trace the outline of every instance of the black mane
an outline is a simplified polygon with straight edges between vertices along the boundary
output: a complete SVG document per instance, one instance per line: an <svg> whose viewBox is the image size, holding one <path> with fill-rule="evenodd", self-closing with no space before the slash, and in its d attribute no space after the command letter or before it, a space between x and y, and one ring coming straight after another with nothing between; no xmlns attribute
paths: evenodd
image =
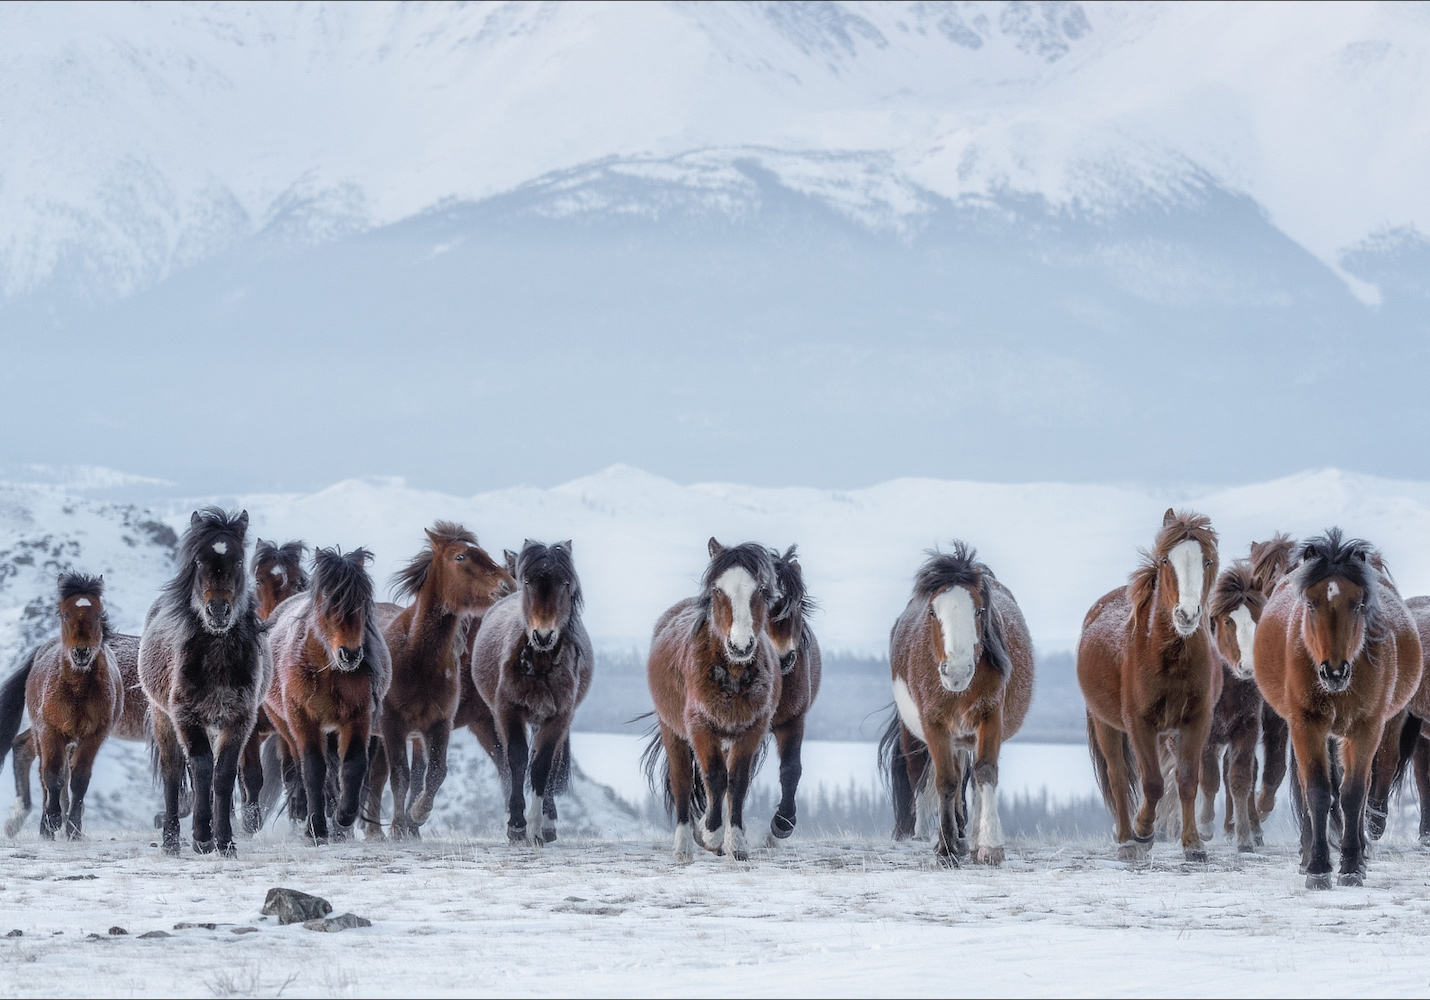
<svg viewBox="0 0 1430 1000"><path fill-rule="evenodd" d="M778 596L772 606L771 615L773 620L782 621L797 613L805 621L817 608L817 604L808 594L797 558L797 545L791 545L782 556L776 548L770 550Z"/></svg>
<svg viewBox="0 0 1430 1000"><path fill-rule="evenodd" d="M392 591L398 600L415 598L425 583L435 552L430 536L423 549L404 567L392 575ZM430 534L435 536L443 543L462 541L475 547L479 544L476 536L459 524L439 519L430 530Z"/></svg>
<svg viewBox="0 0 1430 1000"><path fill-rule="evenodd" d="M373 555L363 547L344 554L338 547L330 548L317 548L314 553L313 592L322 602L324 612L344 621L350 621L360 616L372 617L374 597L374 585L365 567Z"/></svg>
<svg viewBox="0 0 1430 1000"><path fill-rule="evenodd" d="M702 579L702 586L699 601L700 611L693 624L692 635L698 635L707 627L712 606L715 583L727 571L733 568L741 568L748 572L760 587L766 591L768 601L772 601L777 592L775 563L770 550L754 542L748 542L723 548L712 556ZM712 546L717 543L712 539Z"/></svg>
<svg viewBox="0 0 1430 1000"><path fill-rule="evenodd" d="M58 581L58 599L60 603L74 597L83 597L92 598L99 603L101 610L101 641L107 641L113 634L113 629L106 609L103 602L103 592L104 586L102 577L74 572L60 574Z"/></svg>
<svg viewBox="0 0 1430 1000"><path fill-rule="evenodd" d="M571 618L579 617L583 604L583 592L575 570L571 549L565 542L548 545L526 539L516 561L516 578L520 587L526 580L550 577L570 586Z"/></svg>
<svg viewBox="0 0 1430 1000"><path fill-rule="evenodd" d="M1380 574L1386 571L1380 554L1369 542L1357 538L1345 539L1341 530L1333 526L1322 535L1306 539L1296 549L1292 562L1300 564L1293 577L1294 586L1303 598L1308 588L1333 577L1338 577L1361 589L1365 596L1363 615L1367 638L1379 639L1384 632L1379 590Z"/></svg>
<svg viewBox="0 0 1430 1000"><path fill-rule="evenodd" d="M244 570L242 555L245 547L248 516L246 511L238 513L226 511L216 506L207 506L195 512L188 527L180 538L176 561L179 572L162 588L161 595L174 608L187 607L193 590L198 572L198 558L200 553L220 542L236 546L239 557L234 563L241 580ZM239 587L240 593L246 592L247 587Z"/></svg>
<svg viewBox="0 0 1430 1000"><path fill-rule="evenodd" d="M990 585L997 582L991 568L977 560L976 550L962 540L952 540L953 551L948 554L935 549L926 551L927 558L916 574L914 580L914 600L929 602L941 591L954 586L974 587L979 591L984 609L981 619L981 646L991 665L1005 678L1011 676L1012 666L999 615L993 605Z"/></svg>
<svg viewBox="0 0 1430 1000"><path fill-rule="evenodd" d="M276 567L284 574L285 583L293 587L295 592L308 590L311 580L301 564L307 548L301 541L291 540L280 545L260 538L256 542L255 551L251 564L251 569L256 578Z"/></svg>

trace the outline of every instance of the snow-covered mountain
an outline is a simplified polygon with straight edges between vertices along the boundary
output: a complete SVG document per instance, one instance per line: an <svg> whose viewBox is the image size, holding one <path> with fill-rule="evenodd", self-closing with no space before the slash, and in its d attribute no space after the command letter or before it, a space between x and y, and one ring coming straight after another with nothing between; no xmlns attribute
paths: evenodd
<svg viewBox="0 0 1430 1000"><path fill-rule="evenodd" d="M374 576L383 581L421 547L422 529L438 517L459 520L475 531L489 551L519 547L524 538L572 541L587 600L586 623L602 652L643 652L654 620L667 606L695 591L706 562L706 538L784 546L798 542L809 586L822 607L816 631L828 649L870 656L886 653L888 630L907 600L911 578L926 549L958 537L970 541L1019 599L1042 651L1071 648L1086 610L1099 595L1123 582L1171 504L1190 506L1211 516L1221 535L1224 560L1246 553L1249 542L1282 529L1300 537L1336 524L1381 546L1404 594L1430 593L1430 484L1390 481L1328 469L1235 489L1172 493L1125 487L1049 483L1007 484L903 479L860 490L767 489L727 484L682 486L630 467L614 467L549 490L521 486L465 497L413 489L397 481L350 480L312 494L252 495L216 499L249 509L254 536L322 545L368 546L375 554ZM118 627L136 630L154 593L171 572L172 530L182 530L196 501L168 501L151 511L48 487L11 485L0 494L0 653L15 653L53 588L53 574L66 566L105 574Z"/></svg>
<svg viewBox="0 0 1430 1000"><path fill-rule="evenodd" d="M0 463L98 464L144 471L200 492L313 489L349 477L385 472L458 494L523 480L551 486L613 462L632 463L678 480L857 486L905 475L1006 480L1246 482L1329 464L1395 477L1430 478L1430 458L1410 437L1422 422L1430 303L1430 14L1423 5L1014 3L107 5L83 9L13 3L0 11L0 424L26 428L0 442ZM1346 419L1310 418L1345 403Z"/></svg>

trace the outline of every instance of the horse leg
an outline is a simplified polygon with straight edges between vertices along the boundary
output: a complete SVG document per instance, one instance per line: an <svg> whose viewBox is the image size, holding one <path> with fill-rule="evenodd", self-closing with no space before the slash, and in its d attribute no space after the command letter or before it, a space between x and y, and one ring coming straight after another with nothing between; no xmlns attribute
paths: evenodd
<svg viewBox="0 0 1430 1000"><path fill-rule="evenodd" d="M410 783L410 773L407 752L407 732L405 723L389 714L383 719L383 741L389 766L392 789L393 813L391 832L394 838L420 838L419 828L409 817L407 799Z"/></svg>
<svg viewBox="0 0 1430 1000"><path fill-rule="evenodd" d="M410 742L411 753L410 776L408 807L409 814L413 813L417 800L424 791L427 780L428 759L423 739L414 737Z"/></svg>
<svg viewBox="0 0 1430 1000"><path fill-rule="evenodd" d="M341 760L341 792L334 818L340 830L350 829L358 815L361 789L368 764L367 753L369 730L366 720L361 719L339 732L339 753Z"/></svg>
<svg viewBox="0 0 1430 1000"><path fill-rule="evenodd" d="M33 807L29 775L30 769L37 756L33 730L27 729L16 737L12 744L12 763L16 794L11 813L5 824L5 835L13 838L18 834Z"/></svg>
<svg viewBox="0 0 1430 1000"><path fill-rule="evenodd" d="M1412 758L1412 766L1420 804L1419 840L1422 845L1430 845L1430 740L1422 736L1416 742Z"/></svg>
<svg viewBox="0 0 1430 1000"><path fill-rule="evenodd" d="M1408 713L1404 709L1386 723L1381 740L1373 758L1366 807L1366 825L1371 840L1379 840L1384 833L1388 818L1389 802L1399 761L1399 751L1400 735L1405 723Z"/></svg>
<svg viewBox="0 0 1430 1000"><path fill-rule="evenodd" d="M1231 769L1233 765L1233 747L1228 743L1221 756L1221 764L1222 778L1225 784L1225 793L1223 830L1228 838L1234 836L1235 826L1235 807L1234 796L1231 781ZM1213 835L1209 832L1203 835L1203 840L1211 840ZM1206 756L1204 753L1203 766L1205 769Z"/></svg>
<svg viewBox="0 0 1430 1000"><path fill-rule="evenodd" d="M973 773L977 797L974 862L981 864L1000 865L1005 859L1004 835L1001 826L997 791L1002 734L1001 707L981 723L977 730L977 747Z"/></svg>
<svg viewBox="0 0 1430 1000"><path fill-rule="evenodd" d="M326 739L324 734L307 720L302 720L299 724L291 725L297 745L308 806L306 822L306 834L316 844L325 844L328 840L327 814L323 804L327 773Z"/></svg>
<svg viewBox="0 0 1430 1000"><path fill-rule="evenodd" d="M1205 863L1208 857L1196 821L1195 809L1200 769L1211 721L1209 714L1200 726L1181 729L1177 744L1178 750L1177 784L1181 801L1182 821L1182 845L1186 862Z"/></svg>
<svg viewBox="0 0 1430 1000"><path fill-rule="evenodd" d="M213 827L214 815L214 754L205 726L190 724L179 728L179 737L183 744L189 763L191 785L194 797L192 820L192 838L194 851L202 854L211 853L215 847Z"/></svg>
<svg viewBox="0 0 1430 1000"><path fill-rule="evenodd" d="M544 809L563 742L568 734L571 721L571 715L558 715L544 721L538 728L535 734L530 773L530 781L533 795L526 816L528 834L535 840L553 843L557 838L553 824L548 831L544 822Z"/></svg>
<svg viewBox="0 0 1430 1000"><path fill-rule="evenodd" d="M1134 860L1142 854L1142 845L1134 843L1134 839L1130 811L1129 793L1131 781L1124 752L1124 735L1122 731L1097 719L1091 719L1094 737L1100 754L1106 766L1108 783L1107 790L1113 805L1116 841L1119 845L1118 856L1120 860Z"/></svg>
<svg viewBox="0 0 1430 1000"><path fill-rule="evenodd" d="M1141 720L1134 720L1128 734L1138 765L1143 794L1143 800L1133 824L1133 838L1140 844L1150 847L1153 841L1156 808L1164 792L1164 785L1157 748L1158 739L1156 730ZM1184 732L1177 742L1178 775L1180 779L1181 759L1192 751ZM1201 750L1200 743L1195 750L1199 757Z"/></svg>
<svg viewBox="0 0 1430 1000"><path fill-rule="evenodd" d="M1203 839L1208 840L1213 839L1216 799L1219 791L1222 762L1222 747L1209 740L1203 750L1201 766L1198 823ZM1229 824L1232 816L1230 782L1227 790L1228 798L1226 816Z"/></svg>
<svg viewBox="0 0 1430 1000"><path fill-rule="evenodd" d="M368 744L368 764L363 783L365 801L361 818L364 834L367 839L383 840L382 817L382 798L388 780L389 766L384 742L380 736L371 735Z"/></svg>
<svg viewBox="0 0 1430 1000"><path fill-rule="evenodd" d="M1328 736L1327 742L1328 746L1327 753L1331 786L1331 799L1328 823L1328 834L1330 841L1339 846L1344 833L1345 819L1340 802L1340 790L1344 776L1344 770L1338 739Z"/></svg>
<svg viewBox="0 0 1430 1000"><path fill-rule="evenodd" d="M802 745L805 727L805 716L799 715L773 730L780 763L779 774L781 789L781 799L770 824L770 846L775 840L789 838L796 825L796 793L802 773Z"/></svg>
<svg viewBox="0 0 1430 1000"><path fill-rule="evenodd" d="M36 726L36 735L43 797L42 816L40 826L41 835L47 839L53 839L63 823L62 800L67 742L62 734L47 725L43 728Z"/></svg>
<svg viewBox="0 0 1430 1000"><path fill-rule="evenodd" d="M542 836L548 843L557 839L556 826L558 815L556 800L557 776L565 771L566 777L560 782L564 785L569 783L569 772L571 764L570 735L568 730L553 759L551 777L548 781L542 803Z"/></svg>
<svg viewBox="0 0 1430 1000"><path fill-rule="evenodd" d="M1344 743L1344 775L1340 791L1344 823L1338 879L1338 884L1345 886L1363 886L1367 868L1368 841L1365 818L1368 791L1376 754L1385 736L1398 741L1399 731L1368 724L1351 732Z"/></svg>
<svg viewBox="0 0 1430 1000"><path fill-rule="evenodd" d="M726 836L724 812L729 785L729 775L725 754L721 745L721 738L702 724L690 728L691 743L700 766L707 797L707 808L702 827L701 844L708 850L718 854L723 853Z"/></svg>
<svg viewBox="0 0 1430 1000"><path fill-rule="evenodd" d="M450 719L442 719L432 725L424 735L427 751L427 762L424 782L421 794L416 799L410 813L411 818L419 825L426 822L432 812L437 794L446 777L448 750L452 729Z"/></svg>
<svg viewBox="0 0 1430 1000"><path fill-rule="evenodd" d="M669 793L674 806L676 822L673 849L676 861L688 861L692 858L695 845L692 829L692 811L691 804L694 779L690 745L662 722L659 730L667 761Z"/></svg>
<svg viewBox="0 0 1430 1000"><path fill-rule="evenodd" d="M107 733L102 733L79 742L72 754L69 779L69 803L65 820L65 833L70 840L82 839L82 831L85 795L90 782L95 759Z"/></svg>
<svg viewBox="0 0 1430 1000"><path fill-rule="evenodd" d="M728 791L730 815L723 844L724 853L734 861L747 861L749 856L743 813L752 774L754 760L766 733L759 727L751 727L745 734L735 741L730 750L728 771L729 777Z"/></svg>
<svg viewBox="0 0 1430 1000"><path fill-rule="evenodd" d="M180 850L179 808L185 763L182 746L170 718L166 713L157 710L152 713L152 725L156 754L163 783L165 807L161 825L163 851L176 857Z"/></svg>
<svg viewBox="0 0 1430 1000"><path fill-rule="evenodd" d="M1264 838L1259 813L1254 800L1259 764L1255 752L1254 740L1250 752L1251 784L1251 792L1252 798L1248 810L1249 824L1251 828L1254 847L1260 847L1264 845Z"/></svg>
<svg viewBox="0 0 1430 1000"><path fill-rule="evenodd" d="M1227 783L1232 812L1238 852L1249 853L1255 850L1256 814L1254 803L1257 730L1254 725L1247 725L1234 735L1228 749L1229 757Z"/></svg>
<svg viewBox="0 0 1430 1000"><path fill-rule="evenodd" d="M1309 838L1303 832L1303 844L1309 839L1309 851L1303 850L1303 860L1306 866L1306 887L1313 889L1327 889L1331 887L1330 874L1331 868L1328 829L1332 792L1331 776L1327 750L1326 731L1321 725L1309 724L1305 719L1298 719L1289 729L1305 806L1303 828L1309 827Z"/></svg>
<svg viewBox="0 0 1430 1000"><path fill-rule="evenodd" d="M217 850L226 857L235 857L237 853L233 833L233 802L243 748L250 739L255 720L251 718L220 732L214 758L213 786L214 832Z"/></svg>
<svg viewBox="0 0 1430 1000"><path fill-rule="evenodd" d="M242 776L241 789L243 803L242 824L244 832L250 836L257 833L262 826L262 817L260 801L263 786L262 737L256 733L250 735L244 746L241 757L241 772Z"/></svg>
<svg viewBox="0 0 1430 1000"><path fill-rule="evenodd" d="M965 844L960 844L957 809L963 783L961 760L962 754L954 750L948 730L925 723L925 737L933 768L933 778L939 801L939 834L935 856L944 867L959 868L959 857L967 853Z"/></svg>

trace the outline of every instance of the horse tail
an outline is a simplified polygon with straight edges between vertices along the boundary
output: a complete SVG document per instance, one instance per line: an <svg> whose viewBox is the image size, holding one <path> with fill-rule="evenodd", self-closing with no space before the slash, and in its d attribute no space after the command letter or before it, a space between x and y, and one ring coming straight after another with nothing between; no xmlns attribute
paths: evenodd
<svg viewBox="0 0 1430 1000"><path fill-rule="evenodd" d="M879 769L889 783L895 819L893 839L898 840L908 839L915 834L917 817L917 795L927 780L930 758L927 746L921 743L911 752L906 754L902 737L904 727L896 709L892 709L888 723L878 745Z"/></svg>
<svg viewBox="0 0 1430 1000"><path fill-rule="evenodd" d="M1391 793L1397 797L1400 793L1417 745L1421 736L1423 723L1420 718L1408 712L1398 739L1398 753L1396 766L1391 785Z"/></svg>
<svg viewBox="0 0 1430 1000"><path fill-rule="evenodd" d="M548 788L551 794L556 795L566 794L569 788L572 767L571 742L569 732L559 748L555 757L548 781Z"/></svg>
<svg viewBox="0 0 1430 1000"><path fill-rule="evenodd" d="M5 755L10 752L15 739L19 732L26 704L26 687L39 648L29 652L22 663L0 687L0 764L3 764Z"/></svg>
<svg viewBox="0 0 1430 1000"><path fill-rule="evenodd" d="M676 805L670 779L670 769L659 725L652 728L649 740L641 756L641 766L653 794L661 796L667 815L675 815ZM692 772L691 806L693 815L703 815L707 806L707 794L693 748L686 744Z"/></svg>
<svg viewBox="0 0 1430 1000"><path fill-rule="evenodd" d="M1094 722L1090 713L1086 713L1086 723L1089 752L1093 763L1094 773L1106 806L1111 811L1115 811L1115 801L1113 796L1107 759L1104 755L1097 739ZM1129 806L1140 804L1140 789L1135 778L1139 773L1138 765L1129 740L1126 734L1120 734L1122 751L1128 777Z"/></svg>
<svg viewBox="0 0 1430 1000"><path fill-rule="evenodd" d="M259 799L260 815L265 818L271 815L284 788L282 760L278 748L279 739L276 735L263 741L260 751L263 778Z"/></svg>

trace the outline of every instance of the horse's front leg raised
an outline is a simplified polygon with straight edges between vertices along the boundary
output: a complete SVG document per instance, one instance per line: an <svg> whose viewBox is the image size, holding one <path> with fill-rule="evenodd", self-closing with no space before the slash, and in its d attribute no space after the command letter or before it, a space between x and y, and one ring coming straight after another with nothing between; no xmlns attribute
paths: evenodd
<svg viewBox="0 0 1430 1000"><path fill-rule="evenodd" d="M554 823L548 825L545 821L544 810L554 769L557 764L563 741L567 738L571 721L570 714L562 714L543 721L535 733L530 779L533 795L526 816L528 835L548 843L557 839Z"/></svg>
<svg viewBox="0 0 1430 1000"><path fill-rule="evenodd" d="M1338 881L1342 886L1362 886L1367 872L1366 804L1374 759L1384 731L1381 727L1368 722L1349 733L1344 743L1344 775L1340 790L1340 798L1344 820ZM1398 741L1398 728L1393 735Z"/></svg>
<svg viewBox="0 0 1430 1000"><path fill-rule="evenodd" d="M707 809L702 826L700 842L706 849L718 854L723 853L726 838L725 823L725 802L729 786L729 773L720 735L700 723L690 727L691 743L700 766L707 797Z"/></svg>
<svg viewBox="0 0 1430 1000"><path fill-rule="evenodd" d="M1332 787L1324 725L1302 719L1291 722L1290 733L1304 805L1303 814L1303 863L1306 873L1306 887L1313 889L1329 889L1331 865L1328 832L1329 815L1331 809Z"/></svg>
<svg viewBox="0 0 1430 1000"><path fill-rule="evenodd" d="M233 833L233 800L243 748L250 738L255 722L251 716L220 732L214 756L213 783L214 831L217 850L225 856L234 857L237 853Z"/></svg>
<svg viewBox="0 0 1430 1000"><path fill-rule="evenodd" d="M192 816L192 837L194 850L200 854L211 853L215 848L213 825L214 817L214 754L205 726L191 723L178 728L178 733L189 763L190 779L194 797Z"/></svg>
<svg viewBox="0 0 1430 1000"><path fill-rule="evenodd" d="M1001 748L1002 732L1001 708L993 713L978 726L976 752L973 775L978 797L977 826L974 832L975 844L973 859L976 863L998 865L1006 859L998 798L999 757Z"/></svg>
<svg viewBox="0 0 1430 1000"><path fill-rule="evenodd" d="M1182 826L1181 839L1185 860L1196 863L1206 863L1207 854L1196 820L1196 803L1203 753L1206 745L1210 720L1209 715L1202 725L1182 728L1176 745L1178 755L1176 776L1181 806Z"/></svg>
<svg viewBox="0 0 1430 1000"><path fill-rule="evenodd" d="M448 750L452 728L450 719L442 719L432 725L423 735L427 751L427 764L421 794L415 798L410 814L416 824L426 823L434 807L435 799L446 777L448 766Z"/></svg>
<svg viewBox="0 0 1430 1000"><path fill-rule="evenodd" d="M805 717L800 714L773 731L780 763L779 774L781 789L781 799L770 825L770 836L775 839L789 838L796 826L796 793L802 774L802 745L805 729Z"/></svg>

